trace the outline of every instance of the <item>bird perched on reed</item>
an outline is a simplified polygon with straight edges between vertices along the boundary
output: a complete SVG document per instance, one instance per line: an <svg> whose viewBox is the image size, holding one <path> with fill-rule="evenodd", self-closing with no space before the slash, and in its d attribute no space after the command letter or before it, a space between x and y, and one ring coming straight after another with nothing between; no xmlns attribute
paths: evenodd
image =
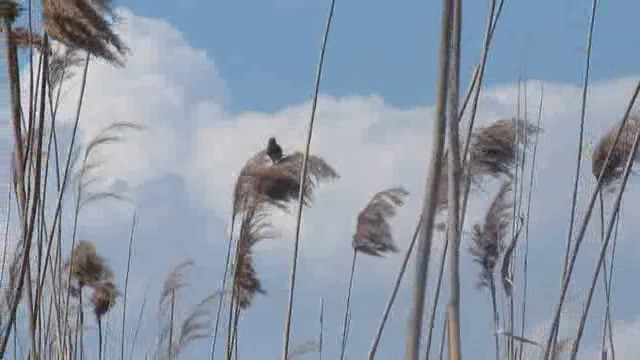
<svg viewBox="0 0 640 360"><path fill-rule="evenodd" d="M283 151L281 147L276 141L277 140L273 137L268 138L267 150L266 148L266 153L272 161L274 164L278 162L282 159L283 155Z"/></svg>

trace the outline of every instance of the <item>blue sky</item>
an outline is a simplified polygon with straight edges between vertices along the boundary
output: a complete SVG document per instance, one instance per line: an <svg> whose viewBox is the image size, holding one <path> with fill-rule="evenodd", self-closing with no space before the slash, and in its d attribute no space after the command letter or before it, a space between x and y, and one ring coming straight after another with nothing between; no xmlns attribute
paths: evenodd
<svg viewBox="0 0 640 360"><path fill-rule="evenodd" d="M183 0L178 8L173 1L160 0L149 6L145 0L121 3L140 15L166 19L184 32L193 46L205 49L216 60L221 76L233 84L230 91L232 108L246 110L274 110L287 104L307 99L312 89L314 73L328 2L316 0L286 0L219 2L203 3L197 0ZM323 90L335 96L376 93L392 104L402 106L431 103L433 99L439 28L440 1L404 1L393 5L386 1L360 1L338 2L327 56ZM491 85L512 81L525 69L531 78L542 78L552 81L579 83L582 75L583 53L591 1L561 0L542 0L537 2L506 1L502 19L496 35L487 73L486 84ZM622 76L637 70L638 65L632 60L639 54L639 40L627 36L640 5L632 1L600 3L594 40L593 80ZM468 79L471 67L477 62L483 37L485 16L488 7L486 1L470 1L465 4L463 34L463 79ZM624 56L620 39L626 42Z"/></svg>
<svg viewBox="0 0 640 360"><path fill-rule="evenodd" d="M81 145L112 121L132 121L148 127L144 132L127 134L126 140L97 155L105 158L103 187L119 189L133 198L139 218L133 261L128 319L133 322L147 293L147 307L134 359L155 348L157 298L170 267L191 256L197 263L179 308L189 306L218 288L222 273L231 189L242 163L265 145L268 137L275 134L288 152L302 148L328 1L294 0L215 2L183 0L177 8L174 2L159 0L151 6L145 1L120 2L124 23L117 29L132 49L126 69L118 70L97 61L91 64L80 130ZM437 2L338 1L328 49L312 151L326 158L343 177L320 187L314 206L305 211L293 329L294 344L316 337L320 297L326 304L325 358L336 358L351 256L350 243L356 214L373 193L390 186L403 185L412 193L392 224L400 250L406 249L420 206L431 135L440 8ZM535 116L542 81L545 87L545 106L531 221L530 293L527 336L540 340L555 304L573 174L583 60L590 1L507 2L490 57L477 120L482 124L515 114L518 76L525 71L532 80L529 86L529 116ZM640 58L639 40L627 37L640 5L630 1L600 4L594 41L592 88L588 108L587 140L594 141L620 118L640 73L636 59ZM240 359L279 359L293 232L292 215L276 214L273 220L281 236L258 246L253 257L268 295L256 297L255 305L242 316ZM633 214L640 193L636 179L628 189L616 262L614 315L618 358L640 351L633 339L640 330L637 308L640 291L617 284L633 282L640 246L634 241L640 233ZM383 260L360 257L353 297L353 312L349 359L364 358L402 256L398 254ZM123 286L131 206L107 203L88 208L80 220L80 237L95 241ZM490 360L492 347L490 305L488 294L475 290L478 268L469 258L465 239L462 268L462 332L465 358ZM464 11L463 88L480 54L487 4L468 1ZM411 290L406 279L378 354L380 359L402 358ZM590 229L568 310L579 311L598 248L595 229ZM595 360L603 301L601 292L597 296L582 358ZM490 183L485 191L473 195L467 225L480 220L496 183ZM107 321L110 353L117 348L121 308L118 304ZM70 123L78 78L69 82L60 121ZM208 357L208 339L188 347L185 358ZM584 194L591 190L590 160L585 158ZM571 335L576 322L563 323L563 335ZM435 258L441 248L441 238L436 238ZM585 195L579 201L579 212L584 208Z"/></svg>

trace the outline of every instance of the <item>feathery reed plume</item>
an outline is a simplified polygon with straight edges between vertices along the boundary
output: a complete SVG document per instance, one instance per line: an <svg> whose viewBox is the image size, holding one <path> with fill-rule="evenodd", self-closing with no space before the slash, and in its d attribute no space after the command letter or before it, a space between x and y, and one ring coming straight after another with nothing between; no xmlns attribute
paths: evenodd
<svg viewBox="0 0 640 360"><path fill-rule="evenodd" d="M99 320L115 305L116 299L119 295L113 276L108 275L90 285L94 290L91 298L91 302L93 307L94 313Z"/></svg>
<svg viewBox="0 0 640 360"><path fill-rule="evenodd" d="M379 192L374 195L362 211L358 214L355 234L352 239L353 254L350 275L349 285L346 298L346 305L344 317L340 359L344 359L345 355L348 332L348 317L350 313L350 303L355 271L357 253L360 252L373 256L381 257L384 253L395 252L399 251L394 243L390 225L387 220L395 215L397 208L404 204L404 197L409 194L403 187L393 187Z"/></svg>
<svg viewBox="0 0 640 360"><path fill-rule="evenodd" d="M205 338L209 336L209 331L211 327L212 314L211 312L214 301L220 295L219 291L208 296L190 310L187 315L181 323L175 338L175 343L170 346L171 352L163 354L162 358L167 359L177 359L186 346L196 340Z"/></svg>
<svg viewBox="0 0 640 360"><path fill-rule="evenodd" d="M483 225L475 224L472 231L471 238L472 241L469 250L475 261L481 265L480 281L479 287L489 286L492 281L495 267L504 248L503 238L507 235L510 222L509 211L512 205L511 201L506 197L511 188L511 182L505 182L503 184L486 212Z"/></svg>
<svg viewBox="0 0 640 360"><path fill-rule="evenodd" d="M114 12L112 0L44 0L44 24L46 31L51 37L72 48L84 49L89 53L97 57L102 58L117 66L123 66L123 56L127 53L128 49L117 34L112 29L112 23L116 18Z"/></svg>
<svg viewBox="0 0 640 360"><path fill-rule="evenodd" d="M520 151L524 151L524 145L532 142L524 140L541 130L538 127L524 120L514 118L509 120L505 119L499 120L492 124L486 127L480 127L473 133L469 149L469 162L467 165L469 174L472 178L487 175L496 177L502 174L511 177L511 167L514 165Z"/></svg>
<svg viewBox="0 0 640 360"><path fill-rule="evenodd" d="M82 64L83 60L79 55L77 50L69 48L60 49L62 48L52 51L52 55L49 59L48 75L50 88L54 89L64 81L70 79L74 74L72 68Z"/></svg>
<svg viewBox="0 0 640 360"><path fill-rule="evenodd" d="M373 256L380 256L385 253L398 251L397 247L394 242L390 225L387 220L396 214L397 207L403 206L404 201L404 197L409 194L403 187L394 187L379 192L375 194L363 210L358 214L356 230L352 242L353 249Z"/></svg>
<svg viewBox="0 0 640 360"><path fill-rule="evenodd" d="M490 291L492 306L494 325L496 332L494 335L495 341L495 353L496 359L500 359L500 347L498 334L497 332L500 325L499 316L497 305L494 271L499 258L504 249L504 244L503 239L508 233L510 221L509 214L512 205L507 195L511 188L511 182L504 182L488 209L486 213L483 225L475 224L472 231L471 245L469 250L475 261L481 265L479 288L488 287Z"/></svg>
<svg viewBox="0 0 640 360"><path fill-rule="evenodd" d="M189 259L177 265L169 274L166 278L164 283L162 292L160 298L160 304L164 303L171 294L179 290L185 286L184 275L185 277L184 271L193 266L194 264L193 260Z"/></svg>
<svg viewBox="0 0 640 360"><path fill-rule="evenodd" d="M253 264L252 253L252 247L259 242L273 237L270 230L271 226L267 218L267 213L263 203L259 201L253 201L244 208L238 243L236 272L234 286L236 290L236 299L241 309L246 309L251 306L253 298L257 293L264 294L265 292L262 287Z"/></svg>
<svg viewBox="0 0 640 360"><path fill-rule="evenodd" d="M169 274L165 280L159 302L159 307L161 318L161 330L157 352L162 351L169 359L175 350L174 348L175 342L174 338L177 291L184 287L184 271L194 265L193 260L189 259L177 265ZM168 314L168 319L163 318ZM169 306L169 309L165 309L165 306Z"/></svg>
<svg viewBox="0 0 640 360"><path fill-rule="evenodd" d="M556 342L556 344L552 347L551 354L551 360L559 360L561 355L562 354L568 350L573 340L571 337L566 337Z"/></svg>
<svg viewBox="0 0 640 360"><path fill-rule="evenodd" d="M619 139L611 151L611 155L606 167L603 166L609 151L612 147L616 136L620 128L620 124L609 130L599 141L593 151L592 158L592 174L597 179L604 168L603 177L603 185L608 185L621 177L625 163L631 154L635 134L640 127L640 118L636 116L630 116L622 129ZM638 154L634 154L634 161L638 160Z"/></svg>
<svg viewBox="0 0 640 360"><path fill-rule="evenodd" d="M35 50L41 50L44 46L44 41L43 37L38 34L31 32L27 29L23 27L13 27L11 30L14 43L18 48L29 48L30 46ZM49 44L47 47L48 54L52 56L52 50ZM4 27L0 26L0 32L5 32L6 30ZM28 41L31 35L31 43Z"/></svg>
<svg viewBox="0 0 640 360"><path fill-rule="evenodd" d="M280 159L277 163L273 163L265 150L254 155L244 166L237 180L234 191L234 210L237 214L246 199L256 198L282 209L286 209L287 205L296 200L300 189L300 173L302 169L303 152L296 152ZM308 206L312 202L314 189L322 182L339 178L338 174L322 157L310 155L308 159L308 175L303 191L304 204Z"/></svg>
<svg viewBox="0 0 640 360"><path fill-rule="evenodd" d="M315 340L309 340L294 347L287 356L287 360L295 360L299 358L304 355L319 351L320 347L319 342Z"/></svg>
<svg viewBox="0 0 640 360"><path fill-rule="evenodd" d="M64 269L71 267L71 274L74 280L76 280L81 288L85 285L90 285L103 279L108 272L104 259L98 255L95 246L92 242L85 240L81 240L72 251L70 258L65 262Z"/></svg>

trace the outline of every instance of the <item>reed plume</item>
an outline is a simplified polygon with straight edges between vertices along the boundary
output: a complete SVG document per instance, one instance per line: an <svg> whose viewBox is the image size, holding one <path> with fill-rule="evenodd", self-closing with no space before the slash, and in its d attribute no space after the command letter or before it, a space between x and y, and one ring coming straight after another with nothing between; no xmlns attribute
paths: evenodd
<svg viewBox="0 0 640 360"><path fill-rule="evenodd" d="M208 296L199 303L192 307L180 325L178 331L176 338L176 343L171 346L172 350L172 353L166 354L165 359L177 359L182 351L191 343L196 340L206 338L209 336L212 320L212 312L211 312L214 301L220 294L216 292Z"/></svg>
<svg viewBox="0 0 640 360"><path fill-rule="evenodd" d="M165 280L162 292L160 298L160 312L162 319L162 325L159 340L158 357L161 359L177 359L186 346L197 339L208 337L211 323L211 308L215 299L220 295L219 291L205 297L202 301L191 308L183 319L179 321L177 309L177 293L186 285L185 280L185 271L194 265L193 260L187 260L176 266L169 274Z"/></svg>
<svg viewBox="0 0 640 360"><path fill-rule="evenodd" d="M12 39L16 47L21 48L27 48L31 47L35 50L40 50L44 48L44 41L43 37L38 34L31 32L27 29L23 27L14 27L11 29L12 33ZM47 44L47 50L50 56L53 54L51 46ZM0 26L0 32L8 31L4 27ZM29 41L29 37L31 37L31 42Z"/></svg>
<svg viewBox="0 0 640 360"><path fill-rule="evenodd" d="M469 250L475 262L481 264L480 280L478 284L479 288L488 287L490 291L494 321L495 336L495 353L496 359L500 359L500 352L499 337L497 332L500 326L496 295L496 290L494 274L496 265L504 249L504 243L503 239L507 235L510 222L510 209L512 204L506 196L512 188L512 182L504 182L488 209L485 216L483 225L475 224L472 231L471 240L471 244Z"/></svg>
<svg viewBox="0 0 640 360"><path fill-rule="evenodd" d="M82 63L83 59L79 56L78 51L70 48L59 48L52 51L52 55L49 59L48 73L49 85L51 89L54 89L64 81L68 80L74 75L73 68L78 66Z"/></svg>
<svg viewBox="0 0 640 360"><path fill-rule="evenodd" d="M318 341L314 340L310 340L305 342L293 347L293 348L287 356L287 360L294 360L298 359L304 355L320 351L320 345Z"/></svg>
<svg viewBox="0 0 640 360"><path fill-rule="evenodd" d="M253 246L262 241L271 238L272 234L270 230L271 226L268 220L268 214L266 211L265 204L259 201L253 201L246 205L244 209L239 236L236 263L236 271L234 285L236 292L236 300L241 309L246 309L251 306L253 299L256 294L265 294L253 264L252 251Z"/></svg>
<svg viewBox="0 0 640 360"><path fill-rule="evenodd" d="M168 275L165 279L159 302L159 308L161 316L161 330L157 352L164 355L166 358L170 358L175 351L174 347L175 343L174 337L176 309L177 292L185 286L184 276L187 269L191 268L194 264L193 260L189 259L177 265ZM163 317L168 313L168 318ZM166 309L167 305L170 308Z"/></svg>
<svg viewBox="0 0 640 360"><path fill-rule="evenodd" d="M86 240L81 240L72 251L70 258L65 262L64 269L72 268L70 269L72 278L77 281L81 289L84 285L91 285L107 277L109 271L105 264L105 260L97 253L95 245L91 242Z"/></svg>
<svg viewBox="0 0 640 360"><path fill-rule="evenodd" d="M606 133L599 141L593 151L592 158L592 174L597 179L603 170L603 184L608 185L621 178L624 166L632 150L635 135L640 128L640 118L636 116L630 116L624 125L617 143L613 146L616 135L620 129L621 125L620 123ZM612 149L609 161L606 165L604 164L610 149ZM634 161L638 160L637 152L634 156Z"/></svg>
<svg viewBox="0 0 640 360"><path fill-rule="evenodd" d="M129 49L112 29L113 21L117 20L114 11L113 2L109 0L43 0L44 15L44 25L48 35L71 48L82 49L95 56L103 59L117 66L124 66L123 58Z"/></svg>
<svg viewBox="0 0 640 360"><path fill-rule="evenodd" d="M340 359L344 359L345 355L348 330L348 319L350 312L350 303L356 265L357 253L360 252L373 256L380 257L384 254L391 252L396 253L398 250L393 238L390 225L388 219L395 216L397 208L404 204L404 199L409 193L402 187L395 187L386 189L375 194L364 208L358 215L356 229L352 239L353 254L350 275L349 286L346 298L346 304L343 323L343 328Z"/></svg>
<svg viewBox="0 0 640 360"><path fill-rule="evenodd" d="M394 187L379 192L375 194L363 210L358 214L357 221L356 231L353 237L352 244L354 251L359 251L366 254L374 256L380 256L385 253L390 252L397 252L398 248L394 242L390 225L387 220L395 215L397 208L403 205L405 196L409 194L403 187Z"/></svg>
<svg viewBox="0 0 640 360"><path fill-rule="evenodd" d="M504 182L500 189L494 198L485 215L484 221L484 225L476 224L474 225L471 236L471 245L469 250L475 261L481 265L481 269L479 287L483 287L488 286L493 277L495 267L504 248L504 239L507 235L509 225L511 222L509 211L513 203L506 197L512 186L511 182Z"/></svg>
<svg viewBox="0 0 640 360"><path fill-rule="evenodd" d="M512 177L511 169L514 166L519 153L525 150L524 145L532 142L525 140L539 131L541 129L525 120L513 118L499 120L488 126L478 128L472 135L471 142L469 148L469 157L467 165L467 170L472 179L487 175L495 177L502 175Z"/></svg>
<svg viewBox="0 0 640 360"><path fill-rule="evenodd" d="M286 209L288 205L296 200L300 189L300 175L302 168L303 153L297 152L280 159L277 163L273 163L265 150L254 155L244 166L237 180L234 191L234 210L236 215L247 199L257 199L268 203L282 209ZM309 206L313 200L313 193L316 187L322 182L339 178L338 173L322 157L310 155L308 159L308 176L303 191L304 205Z"/></svg>

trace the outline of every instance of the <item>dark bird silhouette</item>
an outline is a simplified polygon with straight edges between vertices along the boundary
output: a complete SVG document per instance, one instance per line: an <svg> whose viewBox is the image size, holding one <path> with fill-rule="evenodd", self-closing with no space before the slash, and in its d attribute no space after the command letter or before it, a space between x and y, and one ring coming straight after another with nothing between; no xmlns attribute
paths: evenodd
<svg viewBox="0 0 640 360"><path fill-rule="evenodd" d="M266 153L270 158L272 160L274 164L281 160L283 156L283 152L281 147L279 146L274 137L270 137L272 138L269 138L267 146Z"/></svg>

